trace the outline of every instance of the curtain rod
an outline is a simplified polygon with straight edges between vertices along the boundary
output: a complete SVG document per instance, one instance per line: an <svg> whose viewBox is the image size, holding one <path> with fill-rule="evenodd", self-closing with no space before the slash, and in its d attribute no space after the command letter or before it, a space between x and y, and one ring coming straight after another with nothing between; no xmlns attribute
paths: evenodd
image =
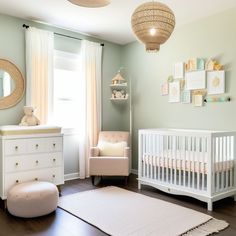
<svg viewBox="0 0 236 236"><path fill-rule="evenodd" d="M61 36L70 38L78 40L82 40L83 39L79 38L67 35L59 33L54 32L54 34ZM25 24L23 24L22 27L27 29L31 26ZM104 43L99 44L102 46L104 46Z"/></svg>

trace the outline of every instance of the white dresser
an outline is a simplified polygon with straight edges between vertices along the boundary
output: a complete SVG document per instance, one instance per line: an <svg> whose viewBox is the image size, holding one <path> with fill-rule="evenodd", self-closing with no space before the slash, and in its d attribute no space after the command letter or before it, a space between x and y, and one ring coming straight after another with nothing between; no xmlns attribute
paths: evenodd
<svg viewBox="0 0 236 236"><path fill-rule="evenodd" d="M2 200L6 199L8 190L14 185L22 182L35 180L36 181L48 181L60 185L64 183L64 171L63 148L63 136L59 127L49 126L36 126L32 127L10 126L1 126L0 129L0 196Z"/></svg>

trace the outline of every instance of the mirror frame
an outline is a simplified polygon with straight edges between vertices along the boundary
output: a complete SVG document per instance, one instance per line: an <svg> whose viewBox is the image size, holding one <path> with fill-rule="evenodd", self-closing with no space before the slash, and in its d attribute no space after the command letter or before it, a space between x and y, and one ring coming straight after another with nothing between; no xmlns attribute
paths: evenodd
<svg viewBox="0 0 236 236"><path fill-rule="evenodd" d="M14 81L15 85L15 88L11 94L5 97L1 98L0 99L0 109L5 109L13 106L17 104L22 98L24 94L25 87L25 83L22 74L18 68L13 63L9 61L4 59L0 59L0 69L5 70L11 77Z"/></svg>

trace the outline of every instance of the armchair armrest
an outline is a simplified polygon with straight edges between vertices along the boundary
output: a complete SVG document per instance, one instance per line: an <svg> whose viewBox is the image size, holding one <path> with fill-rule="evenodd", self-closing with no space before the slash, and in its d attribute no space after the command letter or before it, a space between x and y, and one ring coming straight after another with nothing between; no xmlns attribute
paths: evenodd
<svg viewBox="0 0 236 236"><path fill-rule="evenodd" d="M125 147L124 150L124 157L128 157L129 159L130 155L130 147Z"/></svg>
<svg viewBox="0 0 236 236"><path fill-rule="evenodd" d="M97 147L91 147L90 150L90 157L95 157L99 156L99 148Z"/></svg>

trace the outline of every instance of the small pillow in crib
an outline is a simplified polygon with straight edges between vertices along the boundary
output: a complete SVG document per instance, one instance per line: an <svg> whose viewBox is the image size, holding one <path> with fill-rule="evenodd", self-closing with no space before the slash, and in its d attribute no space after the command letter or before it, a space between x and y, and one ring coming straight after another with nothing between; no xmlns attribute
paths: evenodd
<svg viewBox="0 0 236 236"><path fill-rule="evenodd" d="M99 141L98 145L99 151L99 155L102 156L117 156L119 157L124 156L124 150L126 146L127 148L127 143L123 141L124 142L110 143L112 142Z"/></svg>

